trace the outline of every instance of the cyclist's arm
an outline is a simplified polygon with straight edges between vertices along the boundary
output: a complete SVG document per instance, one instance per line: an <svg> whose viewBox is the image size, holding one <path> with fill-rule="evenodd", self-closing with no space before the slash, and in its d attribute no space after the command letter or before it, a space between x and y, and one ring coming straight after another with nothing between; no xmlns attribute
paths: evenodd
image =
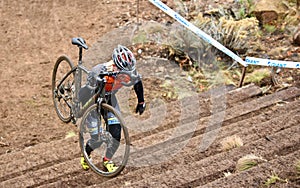
<svg viewBox="0 0 300 188"><path fill-rule="evenodd" d="M139 80L134 86L134 88L136 95L138 99L138 103L144 103L144 92L143 85L141 80Z"/></svg>

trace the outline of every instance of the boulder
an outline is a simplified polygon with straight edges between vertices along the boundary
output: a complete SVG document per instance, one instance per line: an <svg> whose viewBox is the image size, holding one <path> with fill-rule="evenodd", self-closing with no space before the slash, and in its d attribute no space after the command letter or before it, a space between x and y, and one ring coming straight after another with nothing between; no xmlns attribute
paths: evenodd
<svg viewBox="0 0 300 188"><path fill-rule="evenodd" d="M269 1L271 0L257 0L254 6L254 8L252 12L256 16L259 21L261 25L268 24L270 24L275 21L286 16L288 8L282 3L282 0L272 0L272 2Z"/></svg>

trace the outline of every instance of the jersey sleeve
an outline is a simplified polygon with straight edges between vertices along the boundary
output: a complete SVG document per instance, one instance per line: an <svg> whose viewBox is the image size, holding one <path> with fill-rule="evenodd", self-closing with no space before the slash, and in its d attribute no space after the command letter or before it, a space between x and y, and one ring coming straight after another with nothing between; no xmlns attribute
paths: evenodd
<svg viewBox="0 0 300 188"><path fill-rule="evenodd" d="M138 99L138 103L140 103L144 102L144 91L143 84L141 80L140 80L134 85L134 89Z"/></svg>

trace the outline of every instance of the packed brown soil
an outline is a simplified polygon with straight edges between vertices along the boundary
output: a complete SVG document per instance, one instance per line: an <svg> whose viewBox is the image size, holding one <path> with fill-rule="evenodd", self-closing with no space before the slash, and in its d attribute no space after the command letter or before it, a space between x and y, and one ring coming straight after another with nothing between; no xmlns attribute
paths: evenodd
<svg viewBox="0 0 300 188"><path fill-rule="evenodd" d="M171 187L265 187L269 177L275 174L280 178L270 187L300 187L300 180L295 165L300 159L300 110L299 106L300 98L299 70L284 70L280 73L287 86L274 88L267 96L258 86L253 84L240 88L225 86L199 94L192 90L188 94L173 100L164 98L165 91L159 87L165 78L160 67L173 67L170 76L184 77L185 73L164 59L147 57L139 59L138 70L144 77L145 96L148 106L147 110L143 116L132 115L136 100L132 98L132 90L125 90L120 102L125 102L123 110L130 132L132 146L129 164L120 175L111 179L103 178L90 171L83 171L79 163L80 151L77 136L69 136L78 132L76 125L62 123L56 115L52 101L51 82L52 70L56 60L61 54L67 54L75 63L77 59L77 48L71 44L71 38L81 36L86 40L94 55L85 52L86 60L92 59L88 67L110 58L111 47L99 47L99 44L125 42L121 35L129 36L117 29L136 26L136 1L123 0L101 1L90 0L86 1L71 0L20 1L0 1L0 28L2 49L0 55L0 187ZM145 21L153 20L162 23L175 22L145 0L141 0L139 19ZM248 154L255 154L263 159L258 165L248 170L240 172L235 169L238 159ZM243 146L229 150L222 150L220 144L223 139L236 134L243 140ZM268 37L262 41L264 45L269 45L270 49L286 38L275 36L275 41ZM211 6L216 6L229 3L225 1L210 1ZM208 9L208 3L199 3L203 10ZM174 8L174 1L167 1L168 5ZM93 60L98 55L103 59ZM290 43L291 49L298 49ZM299 48L294 54L299 56ZM190 83L182 81L186 86Z"/></svg>

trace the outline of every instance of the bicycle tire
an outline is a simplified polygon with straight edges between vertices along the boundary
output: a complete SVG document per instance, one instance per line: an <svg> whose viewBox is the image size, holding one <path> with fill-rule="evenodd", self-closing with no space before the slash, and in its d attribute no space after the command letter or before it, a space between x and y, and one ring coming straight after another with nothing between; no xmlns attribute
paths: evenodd
<svg viewBox="0 0 300 188"><path fill-rule="evenodd" d="M74 73L70 73L70 72L74 67L74 66L72 62L68 57L63 55L58 58L54 67L52 75L52 93L55 110L58 116L63 122L67 123L71 121L72 117L71 105L73 105L73 101L72 100L73 98L72 87L74 84ZM64 80L61 86L60 87L61 93L59 90L58 86L59 82L68 74L69 74ZM58 74L62 74L63 75L58 75Z"/></svg>
<svg viewBox="0 0 300 188"><path fill-rule="evenodd" d="M127 163L129 157L130 147L130 141L128 131L125 125L121 115L118 111L111 106L105 103L101 103L101 110L106 110L109 112L113 113L115 117L119 120L121 126L122 136L121 134L120 146L116 152L113 156L112 160L117 164L118 168L113 172L107 172L105 168L102 165L103 161L102 160L105 154L107 148L105 148L104 144L93 150L92 155L89 157L86 151L86 147L87 141L91 138L86 124L86 119L92 112L97 110L97 104L94 104L87 109L84 114L81 121L80 125L79 138L81 151L86 161L91 169L97 174L101 176L108 177L113 177L118 175L125 167ZM103 114L98 114L103 121Z"/></svg>

